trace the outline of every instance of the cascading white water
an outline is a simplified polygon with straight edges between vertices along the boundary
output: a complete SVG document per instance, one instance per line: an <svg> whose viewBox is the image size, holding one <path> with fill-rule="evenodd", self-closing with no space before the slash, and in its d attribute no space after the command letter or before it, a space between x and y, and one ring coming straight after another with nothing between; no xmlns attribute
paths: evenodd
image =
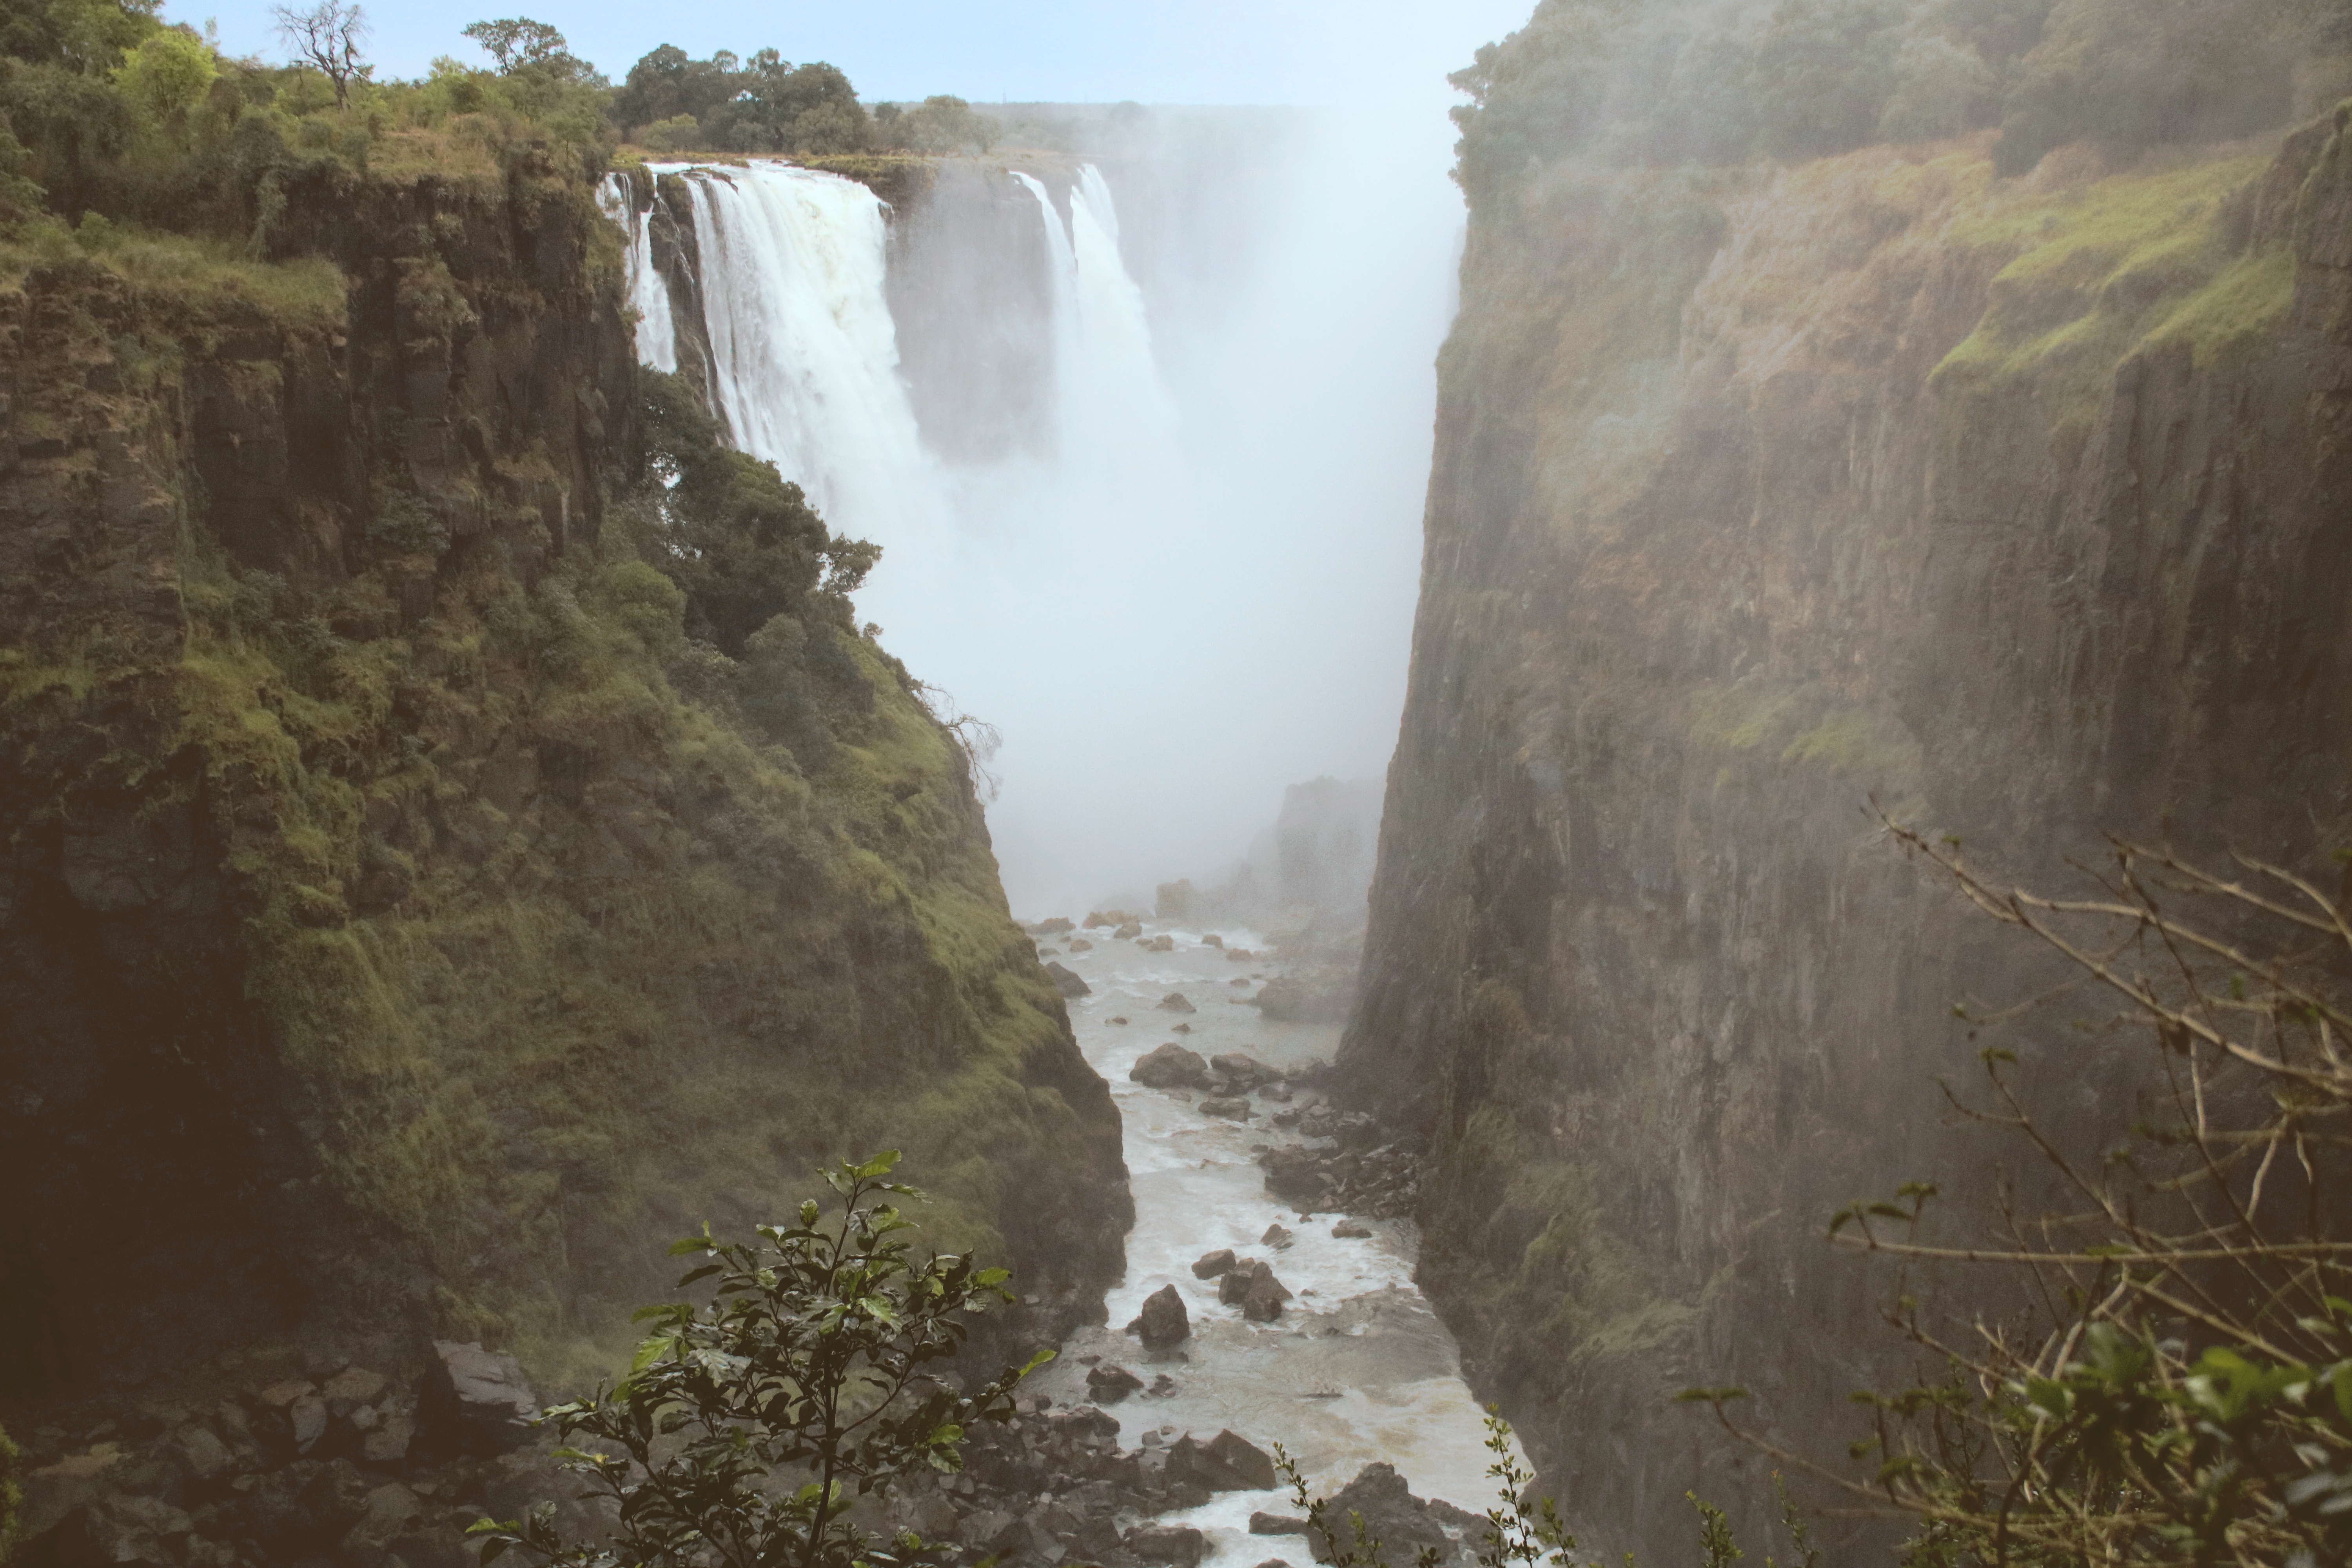
<svg viewBox="0 0 2352 1568"><path fill-rule="evenodd" d="M896 333L885 292L887 256L882 203L866 187L835 175L782 165L757 164L738 170L683 169L691 195L717 411L736 447L773 463L803 489L836 531L893 546L919 548L932 541L940 517L939 486L899 372Z"/></svg>
<svg viewBox="0 0 2352 1568"><path fill-rule="evenodd" d="M607 175L599 189L600 205L627 235L627 291L629 303L637 314L635 342L640 363L667 374L675 374L677 368L676 335L670 294L666 280L654 264L647 216L635 210L633 193L625 174Z"/></svg>
<svg viewBox="0 0 2352 1568"><path fill-rule="evenodd" d="M1161 468L1172 463L1176 414L1158 371L1143 298L1120 255L1117 211L1107 183L1094 165L1087 164L1070 192L1070 220L1066 230L1044 184L1027 174L1014 174L1039 205L1052 268L1056 333L1056 432L1066 460L1118 471L1131 482L1138 464Z"/></svg>

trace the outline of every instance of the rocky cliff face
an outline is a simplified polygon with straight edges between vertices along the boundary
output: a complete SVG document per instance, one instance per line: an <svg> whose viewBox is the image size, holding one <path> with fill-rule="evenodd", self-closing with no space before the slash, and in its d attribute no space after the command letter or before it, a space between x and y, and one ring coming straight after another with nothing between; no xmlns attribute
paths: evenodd
<svg viewBox="0 0 2352 1568"><path fill-rule="evenodd" d="M1996 180L1984 140L1859 153L1773 172L1664 173L1557 164L1473 225L1460 321L1442 361L1442 405L1409 703L1388 795L1362 990L1340 1059L1357 1099L1430 1136L1423 1279L1462 1337L1475 1386L1503 1402L1592 1546L1667 1562L1689 1550L1688 1486L1760 1516L1769 1483L1668 1396L1689 1384L1744 1384L1773 1436L1834 1464L1853 1426L1844 1395L1902 1374L1878 1313L1887 1285L1822 1242L1832 1209L1918 1176L1983 1193L1990 1152L1944 1115L1931 1076L1971 1068L1955 1000L2017 1001L2036 970L1889 848L1867 801L2046 882L2107 829L2308 863L2350 828L2341 614L2352 478L2352 139L2342 113L2270 145L2172 155L2120 174L2063 151L2027 180ZM2110 1125L2129 1088L2120 1062L2053 1034L2029 1058L2077 1114Z"/></svg>
<svg viewBox="0 0 2352 1568"><path fill-rule="evenodd" d="M269 264L139 242L22 258L0 286L0 1324L16 1348L0 1382L13 1416L244 1345L432 1330L513 1345L546 1383L609 1366L631 1308L669 1289L663 1243L706 1220L740 1229L807 1191L817 1162L893 1145L933 1196L928 1238L1003 1257L1031 1302L1003 1334L1042 1339L1085 1312L1120 1268L1125 1184L1116 1110L1073 1043L1060 998L1007 913L965 760L895 661L835 612L808 612L792 651L831 670L829 744L799 756L745 721L742 672L680 634L681 595L614 524L616 498L636 483L635 385L615 244L582 172L515 153L506 167L354 176L334 189L291 191Z"/></svg>

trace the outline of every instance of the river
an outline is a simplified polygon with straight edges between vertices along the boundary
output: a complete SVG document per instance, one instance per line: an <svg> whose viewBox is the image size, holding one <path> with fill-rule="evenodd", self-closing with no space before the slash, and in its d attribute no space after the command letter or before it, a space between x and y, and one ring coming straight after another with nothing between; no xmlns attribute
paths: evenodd
<svg viewBox="0 0 2352 1568"><path fill-rule="evenodd" d="M1203 1440L1228 1427L1269 1450L1277 1440L1296 1458L1320 1495L1328 1495L1375 1459L1394 1464L1416 1491L1481 1513L1494 1500L1480 1408L1462 1377L1454 1342L1412 1281L1416 1240L1410 1222L1367 1219L1368 1239L1334 1238L1332 1213L1307 1218L1266 1192L1255 1151L1300 1138L1270 1126L1262 1097L1247 1123L1203 1115L1195 1091L1151 1089L1129 1079L1129 1068L1152 1047L1174 1040L1205 1057L1241 1050L1278 1069L1333 1058L1338 1026L1266 1024L1247 1002L1282 967L1265 957L1265 935L1246 928L1145 921L1143 941L1169 936L1172 952L1109 939L1108 928L1040 939L1041 955L1077 973L1093 989L1068 1006L1085 1056L1109 1082L1122 1116L1136 1213L1124 1281L1109 1293L1108 1326L1077 1334L1034 1384L1059 1404L1087 1402L1087 1356L1118 1362L1150 1380L1165 1372L1174 1385L1165 1395L1136 1394L1111 1408L1129 1446L1157 1428L1165 1441L1190 1430ZM1203 1568L1247 1568L1270 1557L1302 1557L1298 1538L1250 1536L1251 1511L1297 1512L1283 1493L1221 1493L1208 1504L1160 1521L1199 1526L1210 1540ZM1267 1260L1295 1296L1276 1323L1252 1323L1217 1300L1217 1280L1193 1278L1193 1261L1221 1247ZM1172 1282L1183 1296L1193 1334L1170 1359L1151 1363L1137 1337L1122 1331L1147 1297ZM1295 1233L1287 1247L1271 1251L1260 1239L1276 1224ZM1188 1016L1159 1008L1175 992L1197 1009ZM1236 963L1234 948L1260 955Z"/></svg>

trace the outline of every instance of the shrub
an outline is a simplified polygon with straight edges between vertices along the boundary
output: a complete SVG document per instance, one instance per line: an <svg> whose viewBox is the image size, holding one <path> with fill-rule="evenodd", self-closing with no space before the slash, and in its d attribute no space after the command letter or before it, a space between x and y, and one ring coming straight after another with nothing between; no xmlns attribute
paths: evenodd
<svg viewBox="0 0 2352 1568"><path fill-rule="evenodd" d="M967 1398L942 1373L967 1340L966 1315L1013 1298L1002 1287L1008 1275L953 1254L917 1259L904 1236L913 1225L877 1195L920 1198L915 1188L887 1180L897 1153L824 1173L843 1213L824 1223L816 1199L803 1202L795 1224L759 1226L754 1243L719 1243L705 1234L677 1243L671 1255L703 1258L678 1283L705 1288L710 1299L645 1309L636 1316L656 1325L619 1384L544 1413L564 1441L558 1460L618 1509L619 1531L608 1543L567 1543L556 1533L552 1502L522 1520L475 1524L485 1568L510 1548L575 1568L724 1562L750 1568L836 1568L895 1563L925 1544L908 1535L888 1548L847 1521L848 1497L920 1468L956 1474L970 1425L1011 1418L1014 1385L1053 1353L1046 1350ZM777 1479L803 1474L803 1485L771 1489Z"/></svg>

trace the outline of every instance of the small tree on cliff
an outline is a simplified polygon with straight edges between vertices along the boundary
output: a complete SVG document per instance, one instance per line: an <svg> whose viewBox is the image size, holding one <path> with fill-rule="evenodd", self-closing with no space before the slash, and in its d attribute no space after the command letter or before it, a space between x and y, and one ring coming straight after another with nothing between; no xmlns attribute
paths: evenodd
<svg viewBox="0 0 2352 1568"><path fill-rule="evenodd" d="M564 1441L557 1458L617 1507L619 1531L602 1544L563 1542L550 1502L521 1521L478 1522L484 1568L512 1548L570 1568L835 1568L894 1563L924 1544L911 1536L881 1544L845 1520L850 1495L919 1468L957 1473L967 1430L974 1421L1010 1419L1013 1386L1053 1353L1046 1351L967 1398L939 1375L967 1340L965 1316L1010 1297L1006 1270L979 1268L971 1258L940 1254L918 1261L904 1236L913 1225L880 1196L919 1198L917 1189L887 1180L898 1157L894 1152L824 1173L843 1212L827 1223L816 1199L803 1203L794 1226L760 1226L752 1244L719 1243L706 1233L676 1244L671 1254L703 1258L679 1282L709 1289L711 1300L646 1308L636 1316L656 1325L620 1384L544 1413Z"/></svg>
<svg viewBox="0 0 2352 1568"><path fill-rule="evenodd" d="M299 62L313 66L326 75L333 85L339 109L347 107L350 82L369 70L361 58L360 43L370 29L361 5L339 0L322 0L305 8L283 4L273 7L271 15L275 28Z"/></svg>
<svg viewBox="0 0 2352 1568"><path fill-rule="evenodd" d="M2166 851L2117 842L2094 892L2068 900L1998 888L1960 858L1959 846L1888 824L1901 842L1939 868L1980 911L2047 944L2074 972L2073 992L2109 998L2109 1011L2074 1021L2084 1037L2122 1029L2149 1050L2157 1108L2104 1150L2056 1131L2032 1108L2017 1050L1984 1045L1985 1102L1952 1101L1967 1117L2015 1137L2060 1180L2064 1208L2035 1214L2001 1194L2000 1241L1931 1245L1925 1229L1936 1188L1915 1182L1890 1202L1857 1203L1833 1219L1833 1237L1905 1263L1994 1270L2011 1278L2021 1310L1956 1324L1937 1312L1932 1286L1906 1278L1887 1317L1944 1374L1912 1389L1856 1396L1874 1412L1876 1431L1853 1452L1874 1469L1867 1482L1757 1444L1921 1528L1906 1559L1916 1568L2098 1563L2306 1568L2352 1562L2352 851L2333 896L2310 879L2247 859L2220 873ZM2001 1014L1956 1010L1976 1034L2047 1013L2049 996ZM1691 1390L1724 1419L1739 1389Z"/></svg>

